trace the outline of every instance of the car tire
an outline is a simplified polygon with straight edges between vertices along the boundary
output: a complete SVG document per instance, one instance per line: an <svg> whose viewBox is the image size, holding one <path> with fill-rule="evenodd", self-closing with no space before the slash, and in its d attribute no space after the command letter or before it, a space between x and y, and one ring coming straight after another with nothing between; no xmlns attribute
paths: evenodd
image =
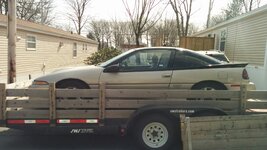
<svg viewBox="0 0 267 150"><path fill-rule="evenodd" d="M206 83L201 83L197 84L192 87L192 90L227 90L227 89L223 84L212 82L204 82Z"/></svg>
<svg viewBox="0 0 267 150"><path fill-rule="evenodd" d="M159 115L153 114L155 115L147 115L143 117L137 122L137 127L136 125L134 135L136 140L141 148L147 150L166 150L170 148L175 140L177 136L176 134L177 132L175 125L171 120L166 117Z"/></svg>
<svg viewBox="0 0 267 150"><path fill-rule="evenodd" d="M83 82L78 80L64 80L66 81L62 81L56 84L56 88L63 89L89 89L89 86Z"/></svg>
<svg viewBox="0 0 267 150"><path fill-rule="evenodd" d="M197 84L192 87L192 90L208 90L206 91L213 90L227 90L227 89L223 84L214 82L205 82ZM203 99L186 99L189 100L214 100L211 98L205 98ZM215 99L218 100L230 100L228 99Z"/></svg>
<svg viewBox="0 0 267 150"><path fill-rule="evenodd" d="M83 82L78 80L64 80L66 81L62 81L56 84L56 88L63 89L89 89L89 86ZM90 99L86 97L67 97L67 99L71 100L76 99ZM59 97L58 97L60 99L64 99Z"/></svg>

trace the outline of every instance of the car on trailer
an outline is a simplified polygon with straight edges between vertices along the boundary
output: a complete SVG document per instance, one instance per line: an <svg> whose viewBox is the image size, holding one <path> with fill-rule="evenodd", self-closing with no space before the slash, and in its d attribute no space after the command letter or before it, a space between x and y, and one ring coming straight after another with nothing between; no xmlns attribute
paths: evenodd
<svg viewBox="0 0 267 150"><path fill-rule="evenodd" d="M81 89L97 88L100 83L109 83L112 88L155 88L178 89L190 89L197 90L195 89L214 90L230 90L239 89L241 84L253 84L249 81L249 77L245 67L247 63L233 64L226 64L223 62L205 55L188 49L169 47L148 47L144 48L139 48L127 51L97 66L85 66L61 69L35 79L30 87L33 88L47 87L51 83L56 83L56 88Z"/></svg>

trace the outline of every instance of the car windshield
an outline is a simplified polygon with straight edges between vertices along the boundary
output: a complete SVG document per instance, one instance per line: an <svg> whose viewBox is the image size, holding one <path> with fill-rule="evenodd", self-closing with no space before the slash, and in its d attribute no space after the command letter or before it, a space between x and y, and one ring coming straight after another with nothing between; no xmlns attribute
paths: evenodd
<svg viewBox="0 0 267 150"><path fill-rule="evenodd" d="M105 62L102 63L98 66L105 67L109 65L109 64L122 57L130 53L136 49L132 49L134 50L130 50L123 53L110 59Z"/></svg>

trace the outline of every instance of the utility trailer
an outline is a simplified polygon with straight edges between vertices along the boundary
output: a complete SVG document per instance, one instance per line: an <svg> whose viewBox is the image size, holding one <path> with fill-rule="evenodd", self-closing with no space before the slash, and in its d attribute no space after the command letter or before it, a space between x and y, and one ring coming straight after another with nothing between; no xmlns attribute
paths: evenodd
<svg viewBox="0 0 267 150"><path fill-rule="evenodd" d="M54 84L50 84L48 89L6 89L5 84L0 84L0 121L1 126L31 131L62 132L62 133L79 134L104 133L105 134L114 133L118 133L122 135L129 134L133 135L142 148L147 149L158 149L163 150L167 149L174 144L180 144L181 130L180 115L189 117L202 116L231 115L255 113L251 109L267 109L267 102L258 99L267 99L267 91L248 91L247 86L242 85L240 91L219 90L215 91L187 90L161 89L107 89L105 84L100 84L97 89L56 89Z"/></svg>

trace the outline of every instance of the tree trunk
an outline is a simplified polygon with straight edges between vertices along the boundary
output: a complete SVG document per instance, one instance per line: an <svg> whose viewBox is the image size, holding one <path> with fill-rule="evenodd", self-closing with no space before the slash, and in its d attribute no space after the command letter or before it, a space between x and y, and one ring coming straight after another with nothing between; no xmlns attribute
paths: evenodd
<svg viewBox="0 0 267 150"><path fill-rule="evenodd" d="M138 48L140 45L139 40L139 36L141 35L137 34L135 35L136 45Z"/></svg>

